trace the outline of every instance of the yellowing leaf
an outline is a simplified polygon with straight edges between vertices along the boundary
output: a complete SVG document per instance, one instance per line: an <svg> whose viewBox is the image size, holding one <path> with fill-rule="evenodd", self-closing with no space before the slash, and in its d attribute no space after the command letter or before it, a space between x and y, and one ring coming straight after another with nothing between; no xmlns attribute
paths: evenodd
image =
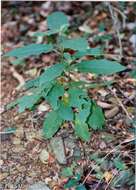
<svg viewBox="0 0 136 190"><path fill-rule="evenodd" d="M113 176L112 172L108 171L107 170L104 174L105 181L108 183L112 178Z"/></svg>

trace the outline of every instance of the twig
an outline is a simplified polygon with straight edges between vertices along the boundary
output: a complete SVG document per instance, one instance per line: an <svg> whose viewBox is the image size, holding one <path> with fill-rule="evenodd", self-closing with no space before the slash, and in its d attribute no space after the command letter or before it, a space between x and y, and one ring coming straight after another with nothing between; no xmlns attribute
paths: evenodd
<svg viewBox="0 0 136 190"><path fill-rule="evenodd" d="M126 15L117 8L115 7L112 8L122 16L123 24L123 28L125 28L126 24Z"/></svg>
<svg viewBox="0 0 136 190"><path fill-rule="evenodd" d="M104 161L109 155L117 150L117 148L118 148L122 145L128 142L131 142L131 140L127 141L126 140L120 143L120 144L116 146L110 151L102 158L101 163L97 164L97 166L100 165L101 167L101 165ZM84 185L88 178L91 174L92 172L96 167L96 165L94 165L83 181L82 184Z"/></svg>
<svg viewBox="0 0 136 190"><path fill-rule="evenodd" d="M119 104L122 108L126 114L129 120L133 121L133 120L124 106L121 101L118 97L115 91L116 90L112 90L111 87L108 86L108 88L112 93L116 99Z"/></svg>
<svg viewBox="0 0 136 190"><path fill-rule="evenodd" d="M117 14L115 13L113 9L114 9L112 5L111 5L109 1L107 4L112 18L115 31L116 31L118 38L120 50L120 60L123 56L123 51L122 44L121 40L120 35L118 24Z"/></svg>
<svg viewBox="0 0 136 190"><path fill-rule="evenodd" d="M25 83L25 81L23 77L16 71L14 67L11 67L10 69L13 75L13 77L17 79L19 83L19 86L15 89L19 90Z"/></svg>
<svg viewBox="0 0 136 190"><path fill-rule="evenodd" d="M97 185L94 190L97 190L103 179L104 178L100 179Z"/></svg>

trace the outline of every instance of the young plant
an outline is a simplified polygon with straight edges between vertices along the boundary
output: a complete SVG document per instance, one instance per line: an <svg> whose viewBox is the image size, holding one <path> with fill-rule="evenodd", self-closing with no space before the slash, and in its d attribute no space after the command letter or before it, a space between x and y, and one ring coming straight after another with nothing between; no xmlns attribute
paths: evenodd
<svg viewBox="0 0 136 190"><path fill-rule="evenodd" d="M19 112L24 112L26 109L33 110L38 103L45 100L51 105L52 111L47 114L44 121L43 126L43 134L46 139L50 138L57 132L64 122L71 122L76 134L80 138L85 141L89 141L90 135L89 128L93 128L94 130L101 129L104 124L104 116L101 108L97 105L95 101L90 99L86 87L91 87L91 85L83 81L73 81L71 77L71 72L74 73L74 72L93 73L97 75L110 75L124 70L125 67L114 61L108 60L103 58L103 50L99 47L93 48L89 48L88 42L86 38L82 37L73 38L69 38L66 34L68 31L69 23L67 17L61 12L55 12L50 15L47 18L48 31L35 33L35 36L46 36L48 41L50 41L52 35L52 43L44 44L32 44L19 48L17 48L11 51L6 53L5 56L12 56L17 59L12 64L19 64L23 60L31 56L39 55L43 53L47 53L54 52L58 55L59 59L55 64L45 69L41 74L41 75L34 79L26 82L25 87L27 91L29 90L31 95L26 95L9 104L6 108L12 108L18 104ZM94 58L90 60L83 60L83 58L88 55Z"/></svg>

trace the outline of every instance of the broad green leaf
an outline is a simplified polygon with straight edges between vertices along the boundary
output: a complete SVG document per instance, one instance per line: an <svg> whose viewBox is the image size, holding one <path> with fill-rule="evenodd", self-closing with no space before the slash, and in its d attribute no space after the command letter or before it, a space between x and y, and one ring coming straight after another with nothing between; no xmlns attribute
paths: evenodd
<svg viewBox="0 0 136 190"><path fill-rule="evenodd" d="M116 158L115 160L114 158L114 164L117 169L121 170L125 170L126 169L126 165L125 164L120 158Z"/></svg>
<svg viewBox="0 0 136 190"><path fill-rule="evenodd" d="M50 138L57 132L60 127L62 123L62 120L59 116L56 111L51 111L53 112L49 112L47 115L47 116L44 121L43 128L43 136L48 139L49 138Z"/></svg>
<svg viewBox="0 0 136 190"><path fill-rule="evenodd" d="M81 89L77 88L71 88L68 90L69 98L69 104L71 107L75 107L80 108L82 105L83 104L87 102L83 99L87 97L87 93Z"/></svg>
<svg viewBox="0 0 136 190"><path fill-rule="evenodd" d="M126 69L127 68L121 65L115 61L111 61L104 59L99 59L97 60L83 61L77 64L76 65L77 69L81 72L89 73L90 72L97 74L101 74L106 75L114 74L114 73L122 71Z"/></svg>
<svg viewBox="0 0 136 190"><path fill-rule="evenodd" d="M37 103L41 96L40 94L33 94L35 95L24 96L18 99L17 98L17 102L16 100L19 110L20 113L24 111L26 110L24 109L32 109L33 106Z"/></svg>
<svg viewBox="0 0 136 190"><path fill-rule="evenodd" d="M91 103L89 102L86 103L88 104L83 104L83 107L78 111L80 112L76 114L75 119L77 121L82 122L86 122L87 119L90 113L91 107Z"/></svg>
<svg viewBox="0 0 136 190"><path fill-rule="evenodd" d="M104 115L101 108L94 103L92 107L92 112L89 118L88 123L90 127L96 130L97 129L102 129L103 126L105 122Z"/></svg>
<svg viewBox="0 0 136 190"><path fill-rule="evenodd" d="M104 175L102 171L101 172L99 168L99 172L98 170L97 173L95 175L96 178L100 180L102 180L104 177Z"/></svg>
<svg viewBox="0 0 136 190"><path fill-rule="evenodd" d="M73 97L76 96L74 97L79 97L83 96L86 97L87 95L86 91L83 90L79 88L70 88L68 91L69 95Z"/></svg>
<svg viewBox="0 0 136 190"><path fill-rule="evenodd" d="M43 72L39 78L39 82L41 86L42 85L47 82L49 82L53 80L57 77L61 75L61 74L64 70L64 65L62 64L56 64L48 68Z"/></svg>
<svg viewBox="0 0 136 190"><path fill-rule="evenodd" d="M6 53L4 56L11 56L16 57L21 59L24 58L34 55L38 55L42 53L47 53L52 51L53 50L53 46L50 44L29 44L31 45L22 46L24 47L17 48Z"/></svg>
<svg viewBox="0 0 136 190"><path fill-rule="evenodd" d="M58 114L63 120L72 121L74 116L73 113L73 112L72 108L67 106L63 104L60 104L60 106L58 110L57 109Z"/></svg>
<svg viewBox="0 0 136 190"><path fill-rule="evenodd" d="M26 96L22 96L22 97L17 99L17 100L10 103L6 106L6 109L10 109L15 107L17 104L19 108L19 111L20 113L24 111L26 110L24 109L30 109L37 103L41 96L40 92L39 94L35 94L27 96L26 94Z"/></svg>
<svg viewBox="0 0 136 190"><path fill-rule="evenodd" d="M62 12L55 12L51 14L47 17L47 24L49 29L54 30L60 30L64 27L68 27L69 23L66 15Z"/></svg>
<svg viewBox="0 0 136 190"><path fill-rule="evenodd" d="M59 97L63 96L64 94L64 87L63 86L59 84L55 84L55 86L53 86L53 87L48 94L47 98L46 98L48 102L49 100L49 102L54 110L58 108L58 103Z"/></svg>
<svg viewBox="0 0 136 190"><path fill-rule="evenodd" d="M106 27L105 26L105 25L102 21L99 25L99 30L100 32L104 32Z"/></svg>
<svg viewBox="0 0 136 190"><path fill-rule="evenodd" d="M113 38L111 34L103 34L105 35L97 36L94 38L94 42L96 42L103 41L101 42L111 40Z"/></svg>
<svg viewBox="0 0 136 190"><path fill-rule="evenodd" d="M67 177L73 176L73 169L71 167L67 167L63 169L61 173L62 176Z"/></svg>
<svg viewBox="0 0 136 190"><path fill-rule="evenodd" d="M88 127L88 125L86 123L82 122L75 122L75 134L83 140L85 141L89 141L90 139L90 133Z"/></svg>
<svg viewBox="0 0 136 190"><path fill-rule="evenodd" d="M15 101L13 101L7 104L6 107L7 110L10 109L14 108L17 104L17 100Z"/></svg>
<svg viewBox="0 0 136 190"><path fill-rule="evenodd" d="M34 79L26 81L26 83L24 85L25 88L28 89L39 86L39 77L35 78L37 79Z"/></svg>
<svg viewBox="0 0 136 190"><path fill-rule="evenodd" d="M21 65L25 63L23 58L18 58L15 60L10 62L14 65Z"/></svg>
<svg viewBox="0 0 136 190"><path fill-rule="evenodd" d="M78 186L77 186L75 190L87 190L84 185L80 185Z"/></svg>
<svg viewBox="0 0 136 190"><path fill-rule="evenodd" d="M76 186L78 181L75 179L71 179L64 185L64 189L70 188Z"/></svg>
<svg viewBox="0 0 136 190"><path fill-rule="evenodd" d="M64 40L62 41L61 46L65 49L70 49L77 50L81 51L87 49L88 47L88 43L86 39L84 38L78 37L80 38L76 38Z"/></svg>
<svg viewBox="0 0 136 190"><path fill-rule="evenodd" d="M136 69L134 70L131 72L130 71L130 76L135 79L136 79Z"/></svg>
<svg viewBox="0 0 136 190"><path fill-rule="evenodd" d="M83 51L79 51L72 56L77 59L83 57L83 56L87 56L88 55L97 57L103 55L103 52L101 48L100 47L97 47L93 48L87 49Z"/></svg>

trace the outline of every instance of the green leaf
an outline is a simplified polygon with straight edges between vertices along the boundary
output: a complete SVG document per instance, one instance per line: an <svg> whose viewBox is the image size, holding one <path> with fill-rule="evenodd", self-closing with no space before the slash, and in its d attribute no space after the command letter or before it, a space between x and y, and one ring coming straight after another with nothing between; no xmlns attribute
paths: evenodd
<svg viewBox="0 0 136 190"><path fill-rule="evenodd" d="M101 48L100 47L97 47L93 48L87 49L83 51L79 51L72 56L77 59L82 57L85 56L89 55L92 56L97 57L103 55L103 52Z"/></svg>
<svg viewBox="0 0 136 190"><path fill-rule="evenodd" d="M59 115L63 120L72 121L74 116L73 113L73 112L72 108L67 106L63 104L60 104L60 106L58 110L57 110Z"/></svg>
<svg viewBox="0 0 136 190"><path fill-rule="evenodd" d="M75 117L76 119L74 120L81 122L86 122L87 119L90 113L91 105L90 101L89 103L88 101L87 104L83 104L83 109L82 107L79 111L79 113L77 113Z"/></svg>
<svg viewBox="0 0 136 190"><path fill-rule="evenodd" d="M39 78L39 82L41 86L42 85L47 82L49 82L53 80L57 77L61 75L61 74L64 70L64 65L62 64L56 64L48 68L43 72Z"/></svg>
<svg viewBox="0 0 136 190"><path fill-rule="evenodd" d="M24 112L26 108L27 109L32 109L33 106L37 103L41 96L40 94L33 94L35 95L24 96L16 100L16 104L18 105L19 109L19 113Z"/></svg>
<svg viewBox="0 0 136 190"><path fill-rule="evenodd" d="M80 185L76 187L76 190L87 190L84 185Z"/></svg>
<svg viewBox="0 0 136 190"><path fill-rule="evenodd" d="M81 138L81 139L85 141L89 141L90 139L90 135L89 131L88 126L86 123L82 122L77 122L76 120L75 125L75 132L77 136Z"/></svg>
<svg viewBox="0 0 136 190"><path fill-rule="evenodd" d="M25 88L28 89L39 86L39 77L35 78L37 79L34 79L26 81L26 83L24 85Z"/></svg>
<svg viewBox="0 0 136 190"><path fill-rule="evenodd" d="M114 158L114 164L117 169L121 170L125 170L126 169L126 165L125 164L120 158L116 158L115 160Z"/></svg>
<svg viewBox="0 0 136 190"><path fill-rule="evenodd" d="M130 71L130 76L135 79L136 79L136 69L134 70L131 72Z"/></svg>
<svg viewBox="0 0 136 190"><path fill-rule="evenodd" d="M91 115L90 115L88 123L90 127L96 130L97 129L102 129L103 126L105 122L104 116L101 108L95 104L93 104L92 111Z"/></svg>
<svg viewBox="0 0 136 190"><path fill-rule="evenodd" d="M123 170L125 171L120 171L119 175L112 180L111 185L112 187L116 188L123 187L131 182L132 182L133 185L135 181L134 178L134 176L131 170Z"/></svg>
<svg viewBox="0 0 136 190"><path fill-rule="evenodd" d="M69 104L72 108L73 107L81 108L82 104L86 103L87 102L83 99L87 97L87 93L81 89L77 88L70 88L68 92L69 96Z"/></svg>
<svg viewBox="0 0 136 190"><path fill-rule="evenodd" d="M17 100L15 101L13 101L7 104L6 107L7 110L10 109L14 108L17 104Z"/></svg>
<svg viewBox="0 0 136 190"><path fill-rule="evenodd" d="M63 120L60 118L56 111L51 111L53 112L49 112L47 115L47 116L44 121L43 128L43 136L48 139L49 138L51 138L58 130L61 125Z"/></svg>
<svg viewBox="0 0 136 190"><path fill-rule="evenodd" d="M61 173L62 176L67 177L73 176L73 169L71 167L67 167L63 169Z"/></svg>
<svg viewBox="0 0 136 190"><path fill-rule="evenodd" d="M64 189L70 188L76 186L78 181L75 179L71 179L64 185Z"/></svg>
<svg viewBox="0 0 136 190"><path fill-rule="evenodd" d="M115 61L111 61L104 59L99 59L97 60L83 61L75 65L80 72L84 72L87 73L91 72L96 74L100 74L107 75L114 74L114 73L122 71L126 69L127 68L121 65Z"/></svg>
<svg viewBox="0 0 136 190"><path fill-rule="evenodd" d="M58 108L58 103L59 97L63 96L64 94L64 87L63 86L59 84L55 84L55 86L53 86L53 87L48 94L47 98L46 98L48 102L49 100L49 102L54 110Z"/></svg>
<svg viewBox="0 0 136 190"><path fill-rule="evenodd" d="M103 34L105 35L97 36L94 38L94 42L96 42L103 41L101 42L105 41L104 42L112 39L113 38L111 34Z"/></svg>
<svg viewBox="0 0 136 190"><path fill-rule="evenodd" d="M88 43L86 39L84 38L78 37L80 38L76 38L64 40L62 41L61 46L65 49L70 49L77 50L81 51L87 49L88 47Z"/></svg>
<svg viewBox="0 0 136 190"><path fill-rule="evenodd" d="M24 60L24 58L18 58L15 60L10 62L14 65L21 65L25 63Z"/></svg>
<svg viewBox="0 0 136 190"><path fill-rule="evenodd" d="M13 127L7 127L9 128L5 128L4 132L9 133L10 134L15 133L17 128Z"/></svg>
<svg viewBox="0 0 136 190"><path fill-rule="evenodd" d="M53 13L47 17L47 24L49 29L54 30L60 30L64 27L68 27L69 23L66 15L62 12L55 12Z"/></svg>
<svg viewBox="0 0 136 190"><path fill-rule="evenodd" d="M20 59L24 58L34 55L38 55L42 53L47 53L52 51L53 50L53 46L50 44L29 44L31 45L22 46L24 47L17 48L6 53L4 56L11 56L19 58L22 58Z"/></svg>

